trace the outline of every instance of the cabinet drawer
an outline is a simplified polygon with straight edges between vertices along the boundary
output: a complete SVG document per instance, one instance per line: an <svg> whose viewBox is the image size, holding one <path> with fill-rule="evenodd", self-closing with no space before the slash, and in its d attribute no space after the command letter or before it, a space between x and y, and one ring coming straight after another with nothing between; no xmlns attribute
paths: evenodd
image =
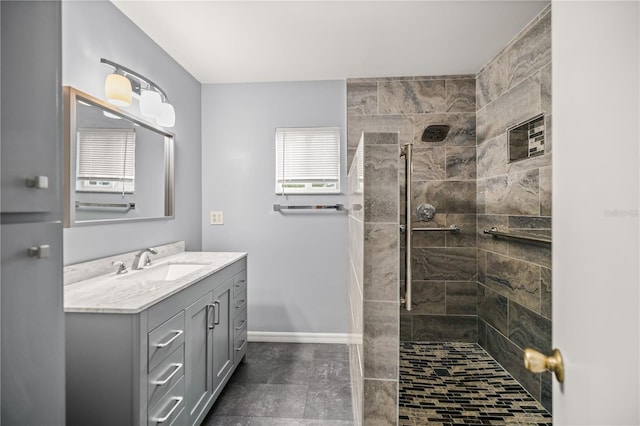
<svg viewBox="0 0 640 426"><path fill-rule="evenodd" d="M244 292L246 292L247 284L247 271L245 270L240 273L234 276L234 286L233 295L234 299Z"/></svg>
<svg viewBox="0 0 640 426"><path fill-rule="evenodd" d="M234 338L237 338L242 332L246 332L247 326L246 306L245 309L241 312L238 314L234 320Z"/></svg>
<svg viewBox="0 0 640 426"><path fill-rule="evenodd" d="M236 318L243 312L247 313L246 312L247 303L246 292L243 297L239 297L236 299L234 299L234 312L233 317Z"/></svg>
<svg viewBox="0 0 640 426"><path fill-rule="evenodd" d="M148 335L148 371L155 369L163 360L184 343L184 312L182 311L152 331Z"/></svg>
<svg viewBox="0 0 640 426"><path fill-rule="evenodd" d="M237 338L234 339L234 364L238 363L246 353L247 347L247 332L246 327Z"/></svg>
<svg viewBox="0 0 640 426"><path fill-rule="evenodd" d="M148 426L162 426L175 424L175 420L179 417L185 406L184 395L184 377L181 377L180 379L160 401L153 407L149 410L148 421Z"/></svg>
<svg viewBox="0 0 640 426"><path fill-rule="evenodd" d="M148 374L148 406L154 406L172 387L176 383L184 376L184 346L180 346L154 369Z"/></svg>

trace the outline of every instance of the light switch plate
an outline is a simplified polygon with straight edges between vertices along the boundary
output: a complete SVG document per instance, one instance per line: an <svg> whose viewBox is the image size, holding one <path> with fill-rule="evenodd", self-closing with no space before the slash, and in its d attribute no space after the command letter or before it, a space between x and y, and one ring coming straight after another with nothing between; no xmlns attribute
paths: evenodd
<svg viewBox="0 0 640 426"><path fill-rule="evenodd" d="M210 214L210 224L213 225L221 225L224 223L223 216L223 212L221 211L211 211Z"/></svg>

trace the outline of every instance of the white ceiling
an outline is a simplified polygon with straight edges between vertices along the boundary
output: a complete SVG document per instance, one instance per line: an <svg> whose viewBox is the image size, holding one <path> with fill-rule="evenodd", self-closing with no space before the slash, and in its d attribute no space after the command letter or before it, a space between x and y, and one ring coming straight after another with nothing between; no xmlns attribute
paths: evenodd
<svg viewBox="0 0 640 426"><path fill-rule="evenodd" d="M548 4L547 0L525 1L282 1L146 1L112 0L115 5L179 63L202 83L215 83L326 80L365 77L418 76L464 74L475 74Z"/></svg>

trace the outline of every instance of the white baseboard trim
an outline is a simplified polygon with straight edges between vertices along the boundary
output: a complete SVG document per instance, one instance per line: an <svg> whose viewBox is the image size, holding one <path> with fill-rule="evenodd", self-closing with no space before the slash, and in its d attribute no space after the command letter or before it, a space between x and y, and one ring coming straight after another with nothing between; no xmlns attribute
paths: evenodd
<svg viewBox="0 0 640 426"><path fill-rule="evenodd" d="M350 335L347 333L308 333L286 332L270 332L248 331L247 336L247 340L250 342L269 342L292 343L325 343L346 344L350 343Z"/></svg>

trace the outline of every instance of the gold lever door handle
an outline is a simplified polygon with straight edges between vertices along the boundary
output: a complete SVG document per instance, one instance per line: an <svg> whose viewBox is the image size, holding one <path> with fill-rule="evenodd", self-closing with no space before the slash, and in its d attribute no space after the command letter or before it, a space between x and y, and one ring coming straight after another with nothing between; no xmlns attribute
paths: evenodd
<svg viewBox="0 0 640 426"><path fill-rule="evenodd" d="M547 356L531 348L526 348L524 351L524 364L526 369L534 373L540 373L548 370L554 373L557 380L562 384L564 380L564 368L563 359L559 350L554 348L552 355Z"/></svg>

